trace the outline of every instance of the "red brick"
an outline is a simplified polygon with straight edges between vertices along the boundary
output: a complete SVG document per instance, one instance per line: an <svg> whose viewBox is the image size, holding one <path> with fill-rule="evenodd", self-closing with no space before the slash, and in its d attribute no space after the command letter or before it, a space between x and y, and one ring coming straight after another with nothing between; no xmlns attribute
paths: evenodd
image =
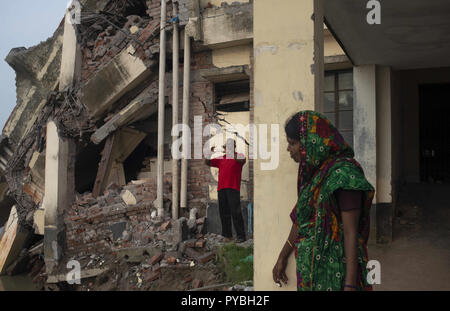
<svg viewBox="0 0 450 311"><path fill-rule="evenodd" d="M161 273L160 271L153 271L150 275L146 277L146 281L149 282L155 281L156 280L160 277Z"/></svg>
<svg viewBox="0 0 450 311"><path fill-rule="evenodd" d="M153 265L160 262L164 257L164 254L162 253L160 253L155 255L151 258L149 263L152 265Z"/></svg>
<svg viewBox="0 0 450 311"><path fill-rule="evenodd" d="M206 240L199 240L201 241L197 241L195 244L195 247L198 248L203 248L205 246L206 242Z"/></svg>
<svg viewBox="0 0 450 311"><path fill-rule="evenodd" d="M209 253L208 253L200 257L198 260L201 264L205 264L210 261L214 259L215 259L216 256L215 253L211 252Z"/></svg>
<svg viewBox="0 0 450 311"><path fill-rule="evenodd" d="M169 257L167 260L168 264L172 265L176 264L176 258L174 257Z"/></svg>

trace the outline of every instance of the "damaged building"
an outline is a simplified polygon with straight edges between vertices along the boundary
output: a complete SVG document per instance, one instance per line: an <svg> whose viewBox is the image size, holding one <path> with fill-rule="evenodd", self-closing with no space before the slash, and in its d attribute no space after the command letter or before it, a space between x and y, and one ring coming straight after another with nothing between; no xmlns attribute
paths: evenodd
<svg viewBox="0 0 450 311"><path fill-rule="evenodd" d="M202 159L175 161L171 154L171 143L180 137L172 136L172 127L182 122L194 126L194 116L202 118L202 122L227 124L239 121L249 124L251 117L251 74L250 67L252 28L252 3L230 2L214 5L204 1L114 0L74 2L52 37L33 48L14 48L5 60L16 72L17 104L3 130L0 149L1 189L0 227L4 227L0 252L0 272L11 274L27 265L33 267L32 277L51 283L65 281L66 265L71 259L79 260L83 266L82 279L103 273L103 267L85 266L94 253L104 258L118 258L129 262L152 261L146 278L155 279L160 275L159 262L181 265L183 255L187 263L206 264L216 257L208 243L221 232L217 200L217 170L205 166ZM243 178L242 207L248 230L248 210L252 198L251 161L246 166ZM217 37L218 27L222 28L222 35Z"/></svg>
<svg viewBox="0 0 450 311"><path fill-rule="evenodd" d="M436 253L448 254L448 239L435 244L436 228L446 228L448 212L440 207L401 205L402 195L447 198L445 184L450 181L448 119L449 105L444 105L444 99L449 97L450 73L448 34L448 1L425 2L418 0L383 1L382 24L367 23L367 1L348 0L326 1L270 0L100 0L83 0L74 4L50 39L34 47L12 49L6 60L16 73L17 104L4 127L0 140L0 274L29 270L34 279L47 284L63 283L69 269L66 264L75 259L81 263L83 280L97 277L98 289L189 289L217 284L222 281L216 272L217 245L223 245L217 199L217 169L207 167L201 159L173 159L172 143L187 136L172 135L173 124L186 124L195 132L199 124L279 125L279 137L258 133L258 140L248 132L237 129L238 152L245 153L249 160L243 169L241 192L242 209L249 238L254 235L254 285L256 290L281 290L273 282L271 271L292 224L288 216L296 200L297 167L289 158L282 128L289 116L301 110L316 110L327 116L353 148L368 180L376 189L371 214L369 252L381 257L391 251L403 251L395 243L394 227L405 228L404 215L415 214L415 221L433 219L433 225L425 224L419 233L433 238L422 244L436 245ZM279 147L279 165L270 171L261 168L269 160L261 156L250 160L248 149L262 138L272 138L270 145ZM388 259L382 265L418 277L409 284L436 284L420 266L397 265ZM171 288L160 282L163 273L172 273L183 279ZM428 256L415 241L409 241L412 254ZM295 264L291 257L287 269L288 275L295 275ZM201 149L204 142L191 141L191 152ZM281 289L296 290L294 281ZM106 278L101 275L108 269L115 272ZM434 273L433 278L446 278L445 273ZM121 269L123 263L134 265L132 269ZM387 248L380 252L377 244L386 244Z"/></svg>

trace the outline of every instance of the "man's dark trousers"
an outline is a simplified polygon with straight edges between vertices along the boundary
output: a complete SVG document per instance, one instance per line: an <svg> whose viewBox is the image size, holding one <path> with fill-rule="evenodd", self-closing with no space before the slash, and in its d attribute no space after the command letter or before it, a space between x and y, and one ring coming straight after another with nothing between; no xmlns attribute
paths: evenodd
<svg viewBox="0 0 450 311"><path fill-rule="evenodd" d="M222 189L218 191L219 209L221 219L222 227L222 236L229 238L232 238L232 219L235 228L238 239L246 240L244 225L240 204L240 192L236 190L232 189Z"/></svg>

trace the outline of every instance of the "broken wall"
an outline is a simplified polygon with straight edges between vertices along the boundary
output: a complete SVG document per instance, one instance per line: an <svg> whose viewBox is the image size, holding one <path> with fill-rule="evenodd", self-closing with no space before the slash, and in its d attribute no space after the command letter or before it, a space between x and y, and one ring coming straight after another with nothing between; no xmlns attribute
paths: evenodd
<svg viewBox="0 0 450 311"><path fill-rule="evenodd" d="M14 109L5 125L3 132L13 143L17 144L30 129L33 124L36 120L38 113L46 103L47 97L54 89L59 80L62 50L63 26L62 23L55 32L53 36L46 41L27 49L23 47L12 49L5 60L16 72L17 103Z"/></svg>

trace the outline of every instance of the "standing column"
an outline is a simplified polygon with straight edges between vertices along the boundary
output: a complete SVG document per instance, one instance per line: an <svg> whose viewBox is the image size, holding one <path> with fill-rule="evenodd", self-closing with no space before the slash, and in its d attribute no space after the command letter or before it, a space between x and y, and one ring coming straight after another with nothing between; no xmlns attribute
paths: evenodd
<svg viewBox="0 0 450 311"><path fill-rule="evenodd" d="M172 115L173 123L173 127L177 125L179 121L179 32L178 23L176 22L173 29L173 75L173 92L172 107L173 117ZM179 216L179 161L173 158L172 163L172 218L176 220ZM173 15L176 17L178 14L177 3L173 3ZM173 146L178 137L173 136Z"/></svg>
<svg viewBox="0 0 450 311"><path fill-rule="evenodd" d="M70 191L69 186L71 184L69 181L69 142L59 136L57 127L55 123L52 121L47 124L46 149L45 176L45 191L43 203L43 209L45 210L44 231L44 255L47 271L51 272L53 268L61 258L64 243L63 236L64 224L62 218L65 209L68 204Z"/></svg>
<svg viewBox="0 0 450 311"><path fill-rule="evenodd" d="M190 68L191 46L191 40L186 30L185 29L184 46L184 70L183 93L183 125L189 126L189 112L190 90ZM182 209L187 208L187 186L188 164L188 158L189 156L187 152L190 148L186 147L191 143L190 138L192 138L185 133L183 135L183 152L181 170L181 193L180 204Z"/></svg>
<svg viewBox="0 0 450 311"><path fill-rule="evenodd" d="M167 14L166 11L166 0L161 0L161 4L160 47L159 74L159 93L158 116L158 141L157 172L157 202L158 218L164 218L164 208L163 199L164 183L163 179L164 173L164 146L165 114L165 92L166 48L166 30L165 32Z"/></svg>
<svg viewBox="0 0 450 311"><path fill-rule="evenodd" d="M376 167L377 161L377 142L376 111L377 92L376 87L376 65L354 66L354 114L353 118L354 142L355 159L362 165L365 175L370 183L376 188L377 183L377 171ZM370 243L376 240L376 207L377 197L375 196L371 210L371 222Z"/></svg>
<svg viewBox="0 0 450 311"><path fill-rule="evenodd" d="M381 242L392 242L392 230L394 214L392 195L392 133L391 110L392 93L391 88L391 68L384 66L377 66L376 73L377 101L376 116L377 122L376 129L377 151L376 200L377 204L376 209L377 217L376 221L377 225L377 240Z"/></svg>
<svg viewBox="0 0 450 311"><path fill-rule="evenodd" d="M293 114L301 110L314 110L316 99L321 97L321 88L323 75L320 62L323 57L323 51L321 47L323 40L323 29L314 31L323 26L323 2L314 0L284 0L282 5L274 6L274 0L259 0L254 2L254 88L255 100L254 121L256 125L265 124L270 128L272 124L279 125L278 137L274 140L267 138L269 149L279 153L279 166L269 170L262 169L263 160L259 157L254 162L254 239L255 243L254 254L254 276L255 290L280 290L274 283L272 277L272 270L292 225L289 214L297 199L296 185L298 164L294 163L286 151L287 145L283 127L287 119ZM286 274L291 276L288 286L283 286L281 290L296 290L294 256L290 256ZM270 129L267 133L259 131L258 138L270 136ZM279 150L274 150L277 143L279 143Z"/></svg>

